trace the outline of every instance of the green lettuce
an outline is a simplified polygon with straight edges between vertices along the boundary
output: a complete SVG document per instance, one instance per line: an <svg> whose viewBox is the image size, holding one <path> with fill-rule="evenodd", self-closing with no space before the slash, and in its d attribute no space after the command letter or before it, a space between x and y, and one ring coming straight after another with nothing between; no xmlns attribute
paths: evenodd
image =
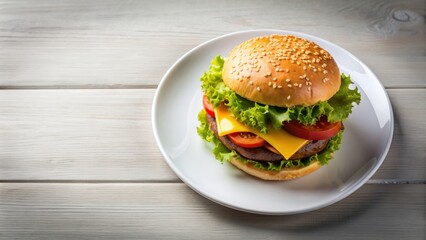
<svg viewBox="0 0 426 240"><path fill-rule="evenodd" d="M357 88L350 89L350 85L353 83L349 76L341 74L341 85L339 91L330 99L311 106L297 106L289 108L272 106L255 103L240 96L225 85L222 79L222 71L224 60L221 56L217 56L212 61L208 72L205 72L201 78L202 85L201 86L203 92L214 107L218 107L221 103L225 103L230 111L236 119L248 126L258 129L262 132L266 133L269 127L280 128L285 121L296 120L306 125L314 125L323 115L327 116L329 122L337 122L344 121L352 111L353 103L360 104L361 96ZM213 154L221 163L235 159L247 164L251 164L260 169L279 171L284 168L299 168L307 166L314 161L318 161L322 165L327 164L333 157L333 152L337 151L342 140L343 130L330 139L325 149L321 152L306 158L295 160L286 160L271 162L263 162L247 159L243 157L234 150L231 150L225 147L210 129L209 124L206 118L206 112L202 109L198 116L200 124L197 128L198 134L205 140L213 144Z"/></svg>
<svg viewBox="0 0 426 240"><path fill-rule="evenodd" d="M260 169L266 170L270 170L279 171L284 168L301 168L307 166L312 162L318 160L321 165L325 165L333 158L332 153L338 150L342 139L343 130L340 131L336 136L332 137L326 147L321 153L312 155L312 156L306 158L295 160L286 160L271 162L263 162L247 159L240 155L235 150L231 150L225 147L209 128L209 124L206 117L206 112L202 109L198 115L198 119L200 123L199 127L197 127L197 132L201 138L208 142L213 143L213 153L216 159L217 159L222 163L229 161L233 158L241 161L246 164L251 164Z"/></svg>
<svg viewBox="0 0 426 240"><path fill-rule="evenodd" d="M353 103L359 104L361 99L358 88L350 89L349 86L353 83L348 75L341 74L341 85L339 91L330 99L311 106L297 106L289 108L272 106L255 103L240 96L225 85L222 79L222 70L224 62L224 58L220 56L216 56L212 61L208 72L205 72L201 78L201 87L203 92L214 106L217 107L223 102L227 105L230 111L238 120L246 125L266 133L269 126L279 129L284 121L296 120L306 125L314 125L324 114L330 122L337 122L344 121L352 111Z"/></svg>

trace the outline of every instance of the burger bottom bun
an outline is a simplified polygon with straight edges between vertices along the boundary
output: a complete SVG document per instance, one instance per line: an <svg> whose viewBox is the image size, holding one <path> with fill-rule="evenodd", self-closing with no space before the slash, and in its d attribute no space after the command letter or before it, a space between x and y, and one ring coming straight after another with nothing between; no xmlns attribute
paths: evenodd
<svg viewBox="0 0 426 240"><path fill-rule="evenodd" d="M310 165L300 168L284 168L279 171L269 171L256 168L253 164L246 164L236 159L231 159L231 163L238 168L248 174L264 180L281 181L295 179L307 175L320 168L321 164L317 161L313 161Z"/></svg>

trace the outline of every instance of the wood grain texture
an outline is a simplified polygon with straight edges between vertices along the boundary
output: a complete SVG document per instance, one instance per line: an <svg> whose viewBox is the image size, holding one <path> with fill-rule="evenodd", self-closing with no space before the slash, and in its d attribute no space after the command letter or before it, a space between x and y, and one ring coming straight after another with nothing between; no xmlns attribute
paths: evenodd
<svg viewBox="0 0 426 240"><path fill-rule="evenodd" d="M46 0L0 0L0 239L291 239L425 239L426 213L426 120L426 77L426 2L422 0L368 0L352 1L328 0L206 1L189 0L185 1L79 0L50 1ZM216 204L200 196L181 182L165 162L154 140L151 125L151 108L156 86L169 67L187 51L212 38L232 32L253 29L279 29L303 32L323 38L343 47L365 62L377 75L387 89L395 115L395 129L393 142L386 160L370 181L349 197L331 206L310 213L287 216L261 216L237 211Z"/></svg>
<svg viewBox="0 0 426 240"><path fill-rule="evenodd" d="M0 96L0 132L2 136L0 140L0 180L56 180L151 181L179 181L163 159L154 140L151 123L151 105L155 90L151 89L143 90L134 89L126 90L100 90L91 89L87 90L2 90ZM389 154L381 168L373 178L378 179L426 180L425 143L426 122L417 120L426 118L426 110L422 104L409 104L413 102L426 102L426 89L393 89L388 91L395 111L396 125L393 143ZM416 118L412 117L412 112L416 112Z"/></svg>
<svg viewBox="0 0 426 240"><path fill-rule="evenodd" d="M267 216L250 214L223 207L200 196L181 183L143 184L4 184L0 185L0 239L90 239L94 238L111 239L290 239L424 239L425 235L424 227L426 223L424 215L425 207L426 190L423 185L366 185L352 195L338 203L317 211L303 214L286 216Z"/></svg>
<svg viewBox="0 0 426 240"><path fill-rule="evenodd" d="M91 180L95 179L118 180L165 180L176 179L175 175L171 172L161 157L153 138L151 123L151 103L155 90L13 90L2 90L0 96L1 100L0 131L3 135L0 139L1 152L0 175L2 179L77 179Z"/></svg>
<svg viewBox="0 0 426 240"><path fill-rule="evenodd" d="M175 60L197 45L214 37L236 31L265 28L298 31L322 37L343 47L353 53L370 66L387 87L426 87L426 82L424 78L426 39L426 3L422 0L368 1L349 1L329 0L320 2L304 1L239 1L218 0L214 1L183 1L178 4L171 0L163 1L116 1L112 0L74 1L40 1L0 1L0 85L4 87L74 87L107 86L111 87L132 86L152 86L158 84L162 76Z"/></svg>

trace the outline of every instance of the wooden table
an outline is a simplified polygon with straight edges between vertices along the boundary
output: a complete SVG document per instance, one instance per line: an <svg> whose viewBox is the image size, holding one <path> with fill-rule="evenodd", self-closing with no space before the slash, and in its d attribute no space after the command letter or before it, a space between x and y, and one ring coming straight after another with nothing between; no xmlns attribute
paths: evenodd
<svg viewBox="0 0 426 240"><path fill-rule="evenodd" d="M0 239L306 239L425 239L426 211L426 26L425 22L426 4L424 0L400 1L233 1L225 0L203 1L58 1L4 1L0 2ZM157 85L168 68L182 55L204 41L231 32L260 28L291 30L315 35L340 45L364 61L378 75L390 96L395 116L395 131L391 149L383 165L368 183L347 198L331 206L309 213L286 216L263 216L236 211L211 202L190 189L173 173L164 160L154 140L151 125L151 106Z"/></svg>

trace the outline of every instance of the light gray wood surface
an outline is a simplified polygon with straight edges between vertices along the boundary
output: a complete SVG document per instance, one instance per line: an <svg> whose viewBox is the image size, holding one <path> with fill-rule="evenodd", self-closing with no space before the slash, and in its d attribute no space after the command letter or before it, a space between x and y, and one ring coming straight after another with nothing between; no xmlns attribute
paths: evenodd
<svg viewBox="0 0 426 240"><path fill-rule="evenodd" d="M155 89L67 89L65 90L1 90L0 107L2 111L0 118L0 127L2 134L0 154L3 160L0 164L0 176L6 180L101 180L110 181L114 180L127 181L178 181L177 177L167 166L156 145L151 128L151 104ZM393 104L396 117L394 140L389 154L381 168L375 175L374 179L426 180L425 143L426 135L422 134L426 129L426 122L417 119L426 119L426 112L423 105L419 104L407 108L411 101L426 102L426 89L389 89L388 93ZM416 112L416 118L411 117L411 112Z"/></svg>
<svg viewBox="0 0 426 240"><path fill-rule="evenodd" d="M176 59L200 43L230 32L262 28L281 29L304 32L326 39L347 49L366 63L381 78L386 87L425 87L424 74L425 63L424 48L426 31L424 25L426 9L424 0L406 1L372 1L368 0L354 1L329 0L323 1L228 1L224 0L212 1L181 1L178 5L174 0L144 1L123 0L118 2L113 0L105 1L82 0L76 1L4 1L0 6L1 45L0 52L0 85L13 87L17 86L34 87L71 86L90 87L94 85L109 86L150 86L158 84L162 75Z"/></svg>
<svg viewBox="0 0 426 240"><path fill-rule="evenodd" d="M337 0L315 1L225 1L101 1L14 1L0 0L0 239L307 239L425 239L426 213L426 48L426 4L425 0L397 1L341 1ZM326 39L345 48L366 63L383 83L391 100L395 116L394 140L385 162L369 182L349 197L328 207L310 213L288 216L264 216L245 213L223 207L200 196L181 182L165 162L154 141L151 126L151 106L156 87L167 70L179 57L200 43L230 32L262 28L300 31Z"/></svg>
<svg viewBox="0 0 426 240"><path fill-rule="evenodd" d="M426 191L423 185L367 185L346 199L334 205L311 213L287 216L271 216L255 215L234 210L215 204L196 194L182 183L138 183L80 184L54 183L38 184L6 183L1 185L2 195L0 203L2 234L6 238L15 238L44 239L48 236L53 239L88 239L92 238L111 239L239 239L296 239L419 239L420 234L424 233L424 199ZM396 216L403 216L402 220Z"/></svg>

